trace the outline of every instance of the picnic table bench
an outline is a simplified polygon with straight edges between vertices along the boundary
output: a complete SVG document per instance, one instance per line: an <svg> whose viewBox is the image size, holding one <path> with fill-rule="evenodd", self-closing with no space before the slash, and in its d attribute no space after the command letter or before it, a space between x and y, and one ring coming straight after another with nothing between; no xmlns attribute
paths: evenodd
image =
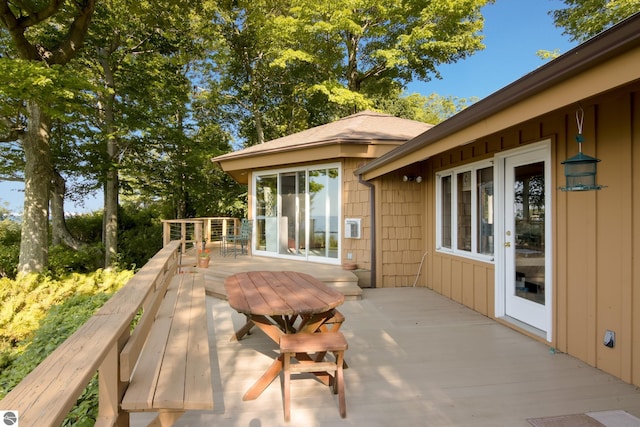
<svg viewBox="0 0 640 427"><path fill-rule="evenodd" d="M205 291L200 274L177 274L171 281L165 292L158 292L149 305L148 312L156 314L142 318L121 353L120 360L120 376L123 381L129 380L129 384L121 403L121 408L128 412L158 412L158 415L151 425L167 426L172 424L188 410L213 410L213 394L211 376Z"/></svg>

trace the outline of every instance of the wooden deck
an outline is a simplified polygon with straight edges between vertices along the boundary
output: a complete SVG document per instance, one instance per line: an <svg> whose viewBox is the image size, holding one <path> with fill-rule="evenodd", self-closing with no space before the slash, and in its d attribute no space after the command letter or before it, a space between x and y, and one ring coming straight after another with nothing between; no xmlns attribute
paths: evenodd
<svg viewBox="0 0 640 427"><path fill-rule="evenodd" d="M358 278L353 272L345 270L339 265L333 265L286 259L253 256L249 255L240 255L236 257L232 255L221 256L218 242L208 244L211 260L208 268L197 268L196 270L205 275L205 287L208 295L222 298L226 297L224 289L224 278L233 274L241 272L260 270L275 271L293 271L307 273L333 287L343 293L346 299L360 299L363 291L358 285ZM183 271L193 270L196 262L195 250L189 249L181 261Z"/></svg>
<svg viewBox="0 0 640 427"><path fill-rule="evenodd" d="M347 419L340 419L337 398L326 387L311 379L294 380L292 384L291 421L284 423L281 384L277 378L256 401L243 401L242 396L271 363L278 349L275 343L258 330L238 343L228 340L234 331L244 324L245 318L231 309L225 300L213 297L206 298L210 319L209 337L215 405L215 410L187 413L176 426L243 426L256 427L279 426L385 426L396 425L419 426L529 426L528 418L602 411L623 410L636 417L640 417L640 390L564 354L553 353L548 347L424 288L396 288L391 289L365 289L361 299L347 300L339 309L347 317L342 329L350 345L345 357L350 367L345 372ZM131 426L145 426L149 414L133 414Z"/></svg>

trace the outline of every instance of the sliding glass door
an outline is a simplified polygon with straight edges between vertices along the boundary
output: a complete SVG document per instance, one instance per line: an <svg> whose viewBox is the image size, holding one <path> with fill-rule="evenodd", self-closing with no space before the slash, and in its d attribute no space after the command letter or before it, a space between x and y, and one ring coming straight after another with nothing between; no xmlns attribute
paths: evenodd
<svg viewBox="0 0 640 427"><path fill-rule="evenodd" d="M265 172L254 175L254 204L253 209L256 226L255 253L259 254L312 259L337 263L339 259L340 223L341 177L339 164L315 166L302 169Z"/></svg>

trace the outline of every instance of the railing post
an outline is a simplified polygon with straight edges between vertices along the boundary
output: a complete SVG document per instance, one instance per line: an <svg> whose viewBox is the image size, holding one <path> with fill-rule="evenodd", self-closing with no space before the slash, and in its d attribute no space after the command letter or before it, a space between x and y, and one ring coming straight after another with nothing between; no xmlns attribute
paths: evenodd
<svg viewBox="0 0 640 427"><path fill-rule="evenodd" d="M203 240L203 222L199 220L195 220L193 221L194 227L194 239L196 248L201 249L200 247L201 243Z"/></svg>
<svg viewBox="0 0 640 427"><path fill-rule="evenodd" d="M187 238L186 233L186 223L182 222L180 224L181 229L180 227L181 233L180 231L181 241L181 252L184 254L186 251L186 242Z"/></svg>
<svg viewBox="0 0 640 427"><path fill-rule="evenodd" d="M110 426L125 427L129 427L129 413L121 411L120 404L129 383L120 381L120 353L127 341L130 335L129 329L119 337L110 349L99 369L99 411L95 426L104 427Z"/></svg>
<svg viewBox="0 0 640 427"><path fill-rule="evenodd" d="M171 234L170 236L171 229L171 225L168 221L164 221L162 222L163 230L163 247L167 245L171 240Z"/></svg>
<svg viewBox="0 0 640 427"><path fill-rule="evenodd" d="M205 236L206 236L204 240L208 243L211 243L212 225L212 219L210 218L205 218L204 221L204 230Z"/></svg>

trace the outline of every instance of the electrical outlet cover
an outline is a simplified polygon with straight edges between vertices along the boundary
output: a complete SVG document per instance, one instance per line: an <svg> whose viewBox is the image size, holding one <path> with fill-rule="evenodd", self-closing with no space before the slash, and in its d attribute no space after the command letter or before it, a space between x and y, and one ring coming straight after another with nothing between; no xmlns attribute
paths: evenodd
<svg viewBox="0 0 640 427"><path fill-rule="evenodd" d="M605 332L604 341L604 345L608 347L613 348L615 345L615 333L614 331L606 330Z"/></svg>

